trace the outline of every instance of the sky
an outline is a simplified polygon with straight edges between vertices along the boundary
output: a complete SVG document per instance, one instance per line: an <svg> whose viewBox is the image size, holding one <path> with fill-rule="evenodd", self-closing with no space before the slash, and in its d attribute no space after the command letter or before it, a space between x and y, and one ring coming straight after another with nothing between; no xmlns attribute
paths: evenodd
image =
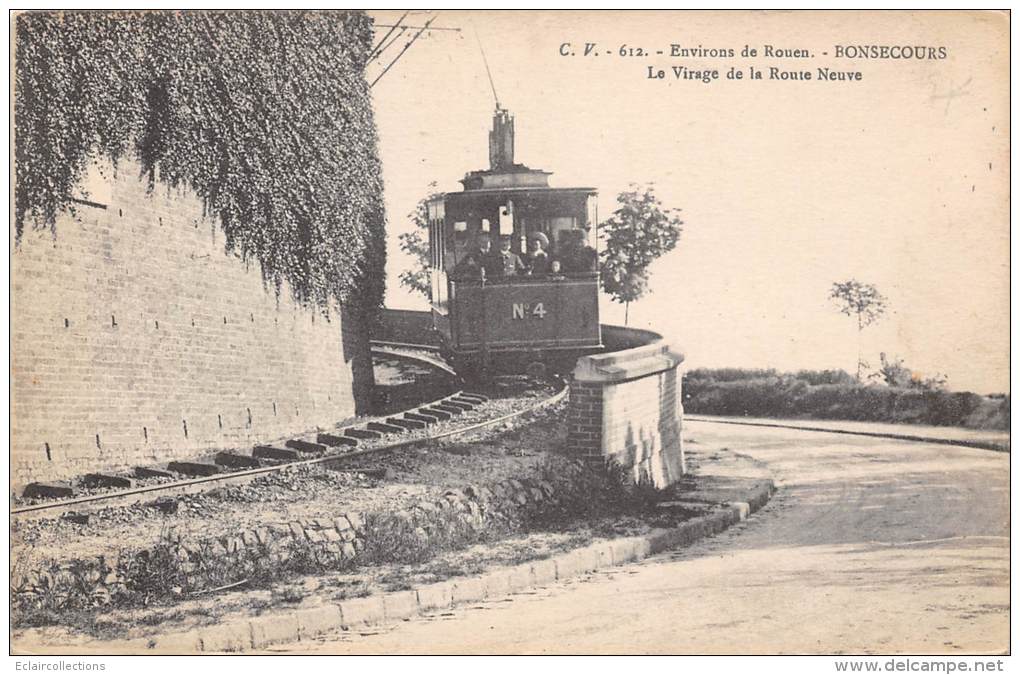
<svg viewBox="0 0 1020 675"><path fill-rule="evenodd" d="M687 367L832 368L856 369L856 321L840 314L828 296L832 283L852 278L875 285L888 299L889 313L862 333L864 358L877 367L881 351L925 375L945 374L951 389L989 393L1009 390L1009 175L1008 22L995 13L748 12L602 12L440 12L432 26L462 28L423 34L373 88L389 220L388 307L426 308L426 303L400 287L396 276L411 263L398 249L397 236L411 228L407 215L435 180L443 191L460 190L458 180L469 170L487 168L487 139L494 103L477 40L482 40L501 104L516 116L516 161L551 172L554 187L596 186L603 221L615 208L615 197L631 183L653 183L665 206L681 209L685 226L679 245L652 266L651 294L630 306L630 325L657 330L685 355ZM909 45L946 47L944 60L835 59L836 45ZM735 57L669 57L672 45L735 50ZM720 79L708 83L673 78L672 67L718 70ZM408 32L368 68L370 82L407 42ZM818 81L818 67L862 73L860 81ZM768 67L813 73L811 81L770 80ZM602 296L602 322L623 324L623 307ZM764 58L764 46L810 52L811 58ZM731 65L747 74L751 65L766 74L762 80L728 80ZM376 23L393 23L401 12L379 11ZM404 22L419 26L432 15L412 14ZM581 55L587 42L596 44L599 57ZM644 56L619 56L619 48L644 50ZM740 57L745 45L759 50L756 58ZM667 71L664 79L648 78L648 68Z"/></svg>

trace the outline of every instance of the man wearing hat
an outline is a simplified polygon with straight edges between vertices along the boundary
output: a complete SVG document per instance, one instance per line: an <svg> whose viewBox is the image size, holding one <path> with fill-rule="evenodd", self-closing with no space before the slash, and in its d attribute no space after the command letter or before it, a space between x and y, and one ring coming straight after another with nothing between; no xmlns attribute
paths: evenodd
<svg viewBox="0 0 1020 675"><path fill-rule="evenodd" d="M525 273L527 269L519 257L511 251L511 236L508 234L504 234L499 237L500 250L497 255L499 263L499 270L502 276L513 276L519 273Z"/></svg>
<svg viewBox="0 0 1020 675"><path fill-rule="evenodd" d="M492 251L490 237L485 234L480 234L475 239L475 250L468 253L455 267L451 274L457 279L464 280L481 278L483 270L486 278L500 277L501 267L499 256Z"/></svg>
<svg viewBox="0 0 1020 675"><path fill-rule="evenodd" d="M529 250L527 254L524 262L530 274L535 275L546 275L549 271L549 257L544 249L548 246L549 241L547 236L541 232L535 232L528 236L528 246Z"/></svg>

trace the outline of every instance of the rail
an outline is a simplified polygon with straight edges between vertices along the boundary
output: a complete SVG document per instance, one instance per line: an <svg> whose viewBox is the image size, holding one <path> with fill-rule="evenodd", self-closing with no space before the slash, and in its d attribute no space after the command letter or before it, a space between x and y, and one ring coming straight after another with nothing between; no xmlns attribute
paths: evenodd
<svg viewBox="0 0 1020 675"><path fill-rule="evenodd" d="M52 501L11 509L11 518L20 520L58 517L64 513L127 505L159 498L203 492L216 487L248 483L262 476L296 467L334 464L339 467L350 460L367 456L388 453L402 448L477 431L528 414L557 403L565 398L569 389L565 381L559 380L554 393L520 410L434 433L428 425L418 431L392 432L391 436L408 435L412 437L379 444L368 448L334 452L318 457L284 462L277 464L182 480L162 484L137 487L105 493ZM409 414L421 415L417 412L445 405L455 405L464 409L468 405L462 397L479 398L478 395L459 390L452 394L417 404L405 410L390 414L388 418ZM394 343L376 344L373 340L373 351L394 357L414 360L452 372L449 366L432 358L395 352L388 346ZM401 342L401 348L430 351L432 346ZM366 420L347 428L364 429L370 421ZM343 436L343 429L336 434Z"/></svg>

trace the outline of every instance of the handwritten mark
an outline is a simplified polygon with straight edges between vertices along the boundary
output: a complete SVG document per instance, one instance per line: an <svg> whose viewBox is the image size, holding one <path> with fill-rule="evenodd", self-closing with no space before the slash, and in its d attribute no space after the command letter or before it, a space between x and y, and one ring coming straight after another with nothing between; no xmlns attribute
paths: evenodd
<svg viewBox="0 0 1020 675"><path fill-rule="evenodd" d="M946 104L945 110L945 114L948 115L950 104L953 99L968 95L970 94L969 86L973 78L969 77L964 83L957 87L951 88L945 93L937 93L937 85L932 84L932 93L929 99L931 103L941 100L945 100Z"/></svg>

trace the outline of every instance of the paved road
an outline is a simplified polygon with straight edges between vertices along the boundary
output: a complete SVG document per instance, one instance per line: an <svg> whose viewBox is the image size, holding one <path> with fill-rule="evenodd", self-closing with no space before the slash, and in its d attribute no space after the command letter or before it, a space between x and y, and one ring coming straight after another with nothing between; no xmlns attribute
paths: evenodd
<svg viewBox="0 0 1020 675"><path fill-rule="evenodd" d="M724 446L749 456L772 474L781 489L770 504L747 522L693 547L527 594L399 624L391 629L369 633L337 633L318 641L290 645L282 650L327 653L891 653L985 653L1007 651L1009 622L1009 456L1002 453L947 446L789 430L688 423L687 435L706 464L714 449Z"/></svg>

